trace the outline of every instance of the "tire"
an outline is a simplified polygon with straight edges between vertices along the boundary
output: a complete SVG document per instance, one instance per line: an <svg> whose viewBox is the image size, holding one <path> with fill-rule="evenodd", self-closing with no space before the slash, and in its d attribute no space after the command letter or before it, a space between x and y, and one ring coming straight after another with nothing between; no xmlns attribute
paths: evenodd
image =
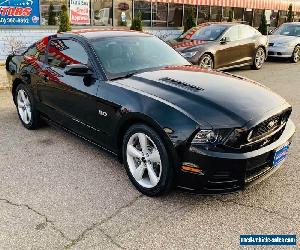
<svg viewBox="0 0 300 250"><path fill-rule="evenodd" d="M294 50L293 53L292 57L290 59L291 62L294 63L298 63L300 59L300 45L297 45Z"/></svg>
<svg viewBox="0 0 300 250"><path fill-rule="evenodd" d="M34 99L30 90L27 86L23 84L19 84L15 92L14 97L19 118L23 126L28 129L31 130L38 128L40 124L40 119L38 111L37 112L34 100Z"/></svg>
<svg viewBox="0 0 300 250"><path fill-rule="evenodd" d="M265 50L261 47L260 47L256 50L255 55L253 59L252 69L256 70L260 70L261 69L263 65L266 60L266 55Z"/></svg>
<svg viewBox="0 0 300 250"><path fill-rule="evenodd" d="M205 69L214 69L214 62L213 57L209 54L206 53L202 55L199 60L199 64L200 68Z"/></svg>
<svg viewBox="0 0 300 250"><path fill-rule="evenodd" d="M143 194L151 197L156 196L161 196L171 190L173 179L173 171L165 145L159 135L151 128L142 124L137 124L129 128L124 137L122 150L123 154L124 165L128 176L134 186Z"/></svg>

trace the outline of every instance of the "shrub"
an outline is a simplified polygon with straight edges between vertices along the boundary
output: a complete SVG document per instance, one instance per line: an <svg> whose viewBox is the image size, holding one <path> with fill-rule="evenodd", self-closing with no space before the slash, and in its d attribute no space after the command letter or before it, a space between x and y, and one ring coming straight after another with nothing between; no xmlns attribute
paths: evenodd
<svg viewBox="0 0 300 250"><path fill-rule="evenodd" d="M130 28L131 30L142 31L143 27L142 26L142 16L141 12L138 12L137 16L134 17L132 21L131 27Z"/></svg>
<svg viewBox="0 0 300 250"><path fill-rule="evenodd" d="M233 22L233 11L232 8L229 12L229 17L227 21L229 22Z"/></svg>
<svg viewBox="0 0 300 250"><path fill-rule="evenodd" d="M48 25L54 25L58 24L56 22L56 17L55 15L53 3L51 2L49 6L48 13Z"/></svg>
<svg viewBox="0 0 300 250"><path fill-rule="evenodd" d="M67 8L66 5L62 5L60 15L60 23L58 32L63 32L70 31L71 29L71 27L69 17L67 12Z"/></svg>
<svg viewBox="0 0 300 250"><path fill-rule="evenodd" d="M294 5L290 4L288 10L287 18L287 22L293 22L294 17L293 10L293 6Z"/></svg>
<svg viewBox="0 0 300 250"><path fill-rule="evenodd" d="M263 35L267 35L268 31L267 22L266 18L265 11L263 11L261 19L260 25L258 29Z"/></svg>
<svg viewBox="0 0 300 250"><path fill-rule="evenodd" d="M184 24L184 32L188 31L190 28L191 30L191 28L196 26L194 14L192 8L188 8L187 11L187 15L186 20Z"/></svg>

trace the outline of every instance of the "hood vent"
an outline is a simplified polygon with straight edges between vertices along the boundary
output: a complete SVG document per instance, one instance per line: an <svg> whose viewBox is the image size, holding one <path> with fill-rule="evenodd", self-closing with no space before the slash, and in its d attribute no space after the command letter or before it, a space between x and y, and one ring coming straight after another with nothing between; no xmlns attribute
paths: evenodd
<svg viewBox="0 0 300 250"><path fill-rule="evenodd" d="M174 79L167 77L163 77L165 78L160 78L159 80L169 84L174 85L178 87L179 87L195 92L200 91L204 91L204 89L195 85L190 84L185 82Z"/></svg>

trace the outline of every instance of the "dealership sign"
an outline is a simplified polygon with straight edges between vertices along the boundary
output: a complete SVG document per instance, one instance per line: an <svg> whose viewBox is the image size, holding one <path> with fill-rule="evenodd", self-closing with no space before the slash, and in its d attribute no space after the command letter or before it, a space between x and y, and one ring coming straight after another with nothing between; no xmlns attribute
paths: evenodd
<svg viewBox="0 0 300 250"><path fill-rule="evenodd" d="M89 0L70 0L70 16L71 24L75 24L80 25L90 24L90 17L89 13L90 11Z"/></svg>
<svg viewBox="0 0 300 250"><path fill-rule="evenodd" d="M19 25L40 25L40 17L39 4L39 0L0 0L0 26Z"/></svg>

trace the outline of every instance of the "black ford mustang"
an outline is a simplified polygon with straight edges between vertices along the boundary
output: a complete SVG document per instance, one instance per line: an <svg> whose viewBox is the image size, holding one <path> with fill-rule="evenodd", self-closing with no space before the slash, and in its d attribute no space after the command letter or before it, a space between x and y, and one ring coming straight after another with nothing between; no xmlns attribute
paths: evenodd
<svg viewBox="0 0 300 250"><path fill-rule="evenodd" d="M18 55L10 56L7 62L7 67L12 83L12 94L22 124L28 129L38 128L41 119L46 119L108 150L119 157L124 163L128 176L137 189L146 195L155 196L165 193L174 185L201 193L215 193L236 191L242 189L248 184L262 179L277 170L285 158L296 127L290 119L291 107L284 99L258 83L232 75L205 70L191 65L169 46L154 36L137 32L105 30L84 30L71 33L64 33L46 37Z"/></svg>

